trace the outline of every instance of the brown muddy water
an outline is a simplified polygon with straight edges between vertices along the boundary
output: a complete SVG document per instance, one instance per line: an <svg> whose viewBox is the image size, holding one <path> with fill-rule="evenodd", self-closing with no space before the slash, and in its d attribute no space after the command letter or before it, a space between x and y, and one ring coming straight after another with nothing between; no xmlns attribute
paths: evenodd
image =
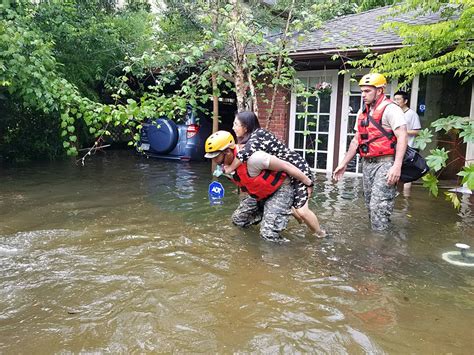
<svg viewBox="0 0 474 355"><path fill-rule="evenodd" d="M2 168L0 175L0 354L86 353L253 353L416 354L437 353L472 354L474 350L474 268L453 266L442 260L441 255L460 241L474 246L474 215L471 201L465 199L460 211L455 211L447 201L430 198L421 186L414 186L410 197L398 196L393 220L396 228L383 234L372 233L368 228L359 179L347 178L337 185L320 174L312 207L332 236L324 240L314 239L293 219L284 235L291 243L276 245L260 240L257 227L241 230L231 224L230 216L238 201L234 188L227 181L224 206L210 206L206 190L211 180L209 163L188 163L145 159L128 152L111 152L93 157L83 168L69 162L32 164L27 167Z"/></svg>

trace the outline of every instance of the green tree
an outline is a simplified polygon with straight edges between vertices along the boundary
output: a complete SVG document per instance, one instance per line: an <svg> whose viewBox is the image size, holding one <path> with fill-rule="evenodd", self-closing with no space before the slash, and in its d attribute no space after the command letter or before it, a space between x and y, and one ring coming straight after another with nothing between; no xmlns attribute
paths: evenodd
<svg viewBox="0 0 474 355"><path fill-rule="evenodd" d="M141 124L146 119L160 115L179 118L188 103L196 107L208 101L211 96L215 98L225 91L236 92L240 109L251 103L258 110L257 85L302 89L295 78L295 72L289 57L286 37L319 24L327 13L317 5L333 4L331 16L357 10L357 6L347 6L344 1L322 0L306 8L307 3L291 0L281 0L272 8L250 0L251 9L241 1L198 0L191 2L169 1L165 16L160 16L158 23L143 0L129 0L125 9L117 10L115 1L100 0L91 2L76 0L65 2L43 1L39 2L19 1L10 9L0 8L0 93L6 100L16 102L16 112L37 112L50 119L49 126L57 128L68 154L75 155L88 135L99 137L108 133L110 127L120 126L135 138L130 144L136 144ZM15 120L0 120L1 131L9 133L10 140L1 146L5 147L22 135L14 128ZM270 39L265 36L279 28L285 29L283 38Z"/></svg>
<svg viewBox="0 0 474 355"><path fill-rule="evenodd" d="M104 1L92 3L78 2L41 2L37 4L26 2L16 2L12 7L0 9L0 95L8 104L3 106L12 111L0 119L0 131L5 133L0 139L0 155L11 157L13 150L9 146L21 139L26 151L44 152L39 147L44 136L31 133L32 125L26 124L34 111L43 121L45 130L54 127L63 140L62 145L68 154L75 155L80 144L78 138L83 137L86 143L89 135L95 136L107 133L108 126L117 124L134 125L128 118L137 108L117 99L107 106L99 102L99 89L104 86L117 87L117 77L123 86L122 71L127 56L145 52L151 44L151 19L146 12L113 11L113 3ZM54 148L49 155L41 153L37 156L58 156ZM19 156L15 159L23 159L27 156ZM10 117L17 117L16 121ZM50 146L43 142L45 147Z"/></svg>

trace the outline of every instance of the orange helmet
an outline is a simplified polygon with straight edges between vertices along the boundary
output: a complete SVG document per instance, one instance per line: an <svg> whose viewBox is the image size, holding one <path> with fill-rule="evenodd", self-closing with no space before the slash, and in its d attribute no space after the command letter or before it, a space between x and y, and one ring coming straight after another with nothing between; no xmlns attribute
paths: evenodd
<svg viewBox="0 0 474 355"><path fill-rule="evenodd" d="M365 74L359 81L359 86L373 86L377 88L384 87L386 86L387 82L386 78L382 74L376 73Z"/></svg>

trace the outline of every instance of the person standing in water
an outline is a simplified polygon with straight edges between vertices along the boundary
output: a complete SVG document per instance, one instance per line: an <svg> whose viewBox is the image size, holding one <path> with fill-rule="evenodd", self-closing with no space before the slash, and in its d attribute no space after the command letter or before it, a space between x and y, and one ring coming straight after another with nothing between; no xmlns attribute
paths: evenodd
<svg viewBox="0 0 474 355"><path fill-rule="evenodd" d="M376 73L372 73L363 76L359 83L365 108L359 110L355 129L356 133L342 161L333 172L333 178L337 181L341 180L349 163L358 152L362 158L363 187L365 203L368 210L372 229L381 230L388 228L396 194L396 185L400 178L403 159L407 146L407 135L406 122L401 108L385 97L384 91L387 82L384 76Z"/></svg>
<svg viewBox="0 0 474 355"><path fill-rule="evenodd" d="M407 92L403 91L397 91L393 97L393 101L403 110L405 119L407 124L408 146L414 147L414 141L416 137L419 133L421 129L421 125L419 117L417 113L409 107L409 96ZM405 196L409 196L411 187L411 182L405 183L403 187Z"/></svg>

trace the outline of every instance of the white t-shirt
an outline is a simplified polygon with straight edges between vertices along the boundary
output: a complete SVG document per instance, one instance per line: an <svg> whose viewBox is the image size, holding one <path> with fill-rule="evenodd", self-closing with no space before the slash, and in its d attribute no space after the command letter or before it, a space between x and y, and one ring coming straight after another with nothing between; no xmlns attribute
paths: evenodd
<svg viewBox="0 0 474 355"><path fill-rule="evenodd" d="M407 130L419 130L421 129L421 125L420 120L418 114L414 111L415 110L409 109L403 113L407 124ZM415 136L412 136L408 135L408 146L413 147Z"/></svg>
<svg viewBox="0 0 474 355"><path fill-rule="evenodd" d="M394 103L387 105L383 113L381 122L383 127L388 130L392 130L393 131L399 127L407 124L403 111L398 105ZM358 120L356 120L355 127L356 132L358 129ZM358 117L361 112L361 108L358 112Z"/></svg>

